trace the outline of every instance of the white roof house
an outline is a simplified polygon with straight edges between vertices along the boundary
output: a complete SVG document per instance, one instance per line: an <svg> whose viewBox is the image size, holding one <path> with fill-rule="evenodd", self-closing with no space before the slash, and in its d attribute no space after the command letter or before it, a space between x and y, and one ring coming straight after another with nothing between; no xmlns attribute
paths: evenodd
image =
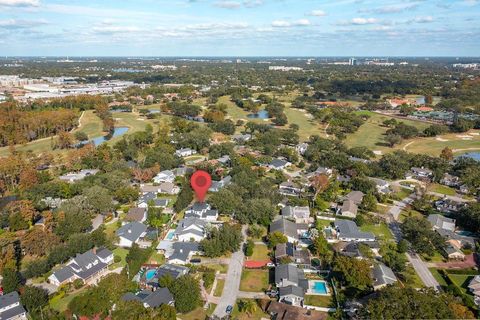
<svg viewBox="0 0 480 320"><path fill-rule="evenodd" d="M170 182L170 183L174 182L175 178L175 175L173 171L169 170L165 170L160 172L153 178L153 182L157 184L159 184L163 182Z"/></svg>
<svg viewBox="0 0 480 320"><path fill-rule="evenodd" d="M190 240L196 241L200 241L204 239L206 235L205 233L205 229L207 222L201 219L192 217L188 217L183 219L179 222L175 231L174 237L179 241L186 242L192 241Z"/></svg>
<svg viewBox="0 0 480 320"><path fill-rule="evenodd" d="M141 238L145 236L147 230L147 226L139 222L134 221L130 223L126 224L121 227L116 231L116 235L119 237L119 241L118 245L122 247L131 247L134 243L138 243Z"/></svg>

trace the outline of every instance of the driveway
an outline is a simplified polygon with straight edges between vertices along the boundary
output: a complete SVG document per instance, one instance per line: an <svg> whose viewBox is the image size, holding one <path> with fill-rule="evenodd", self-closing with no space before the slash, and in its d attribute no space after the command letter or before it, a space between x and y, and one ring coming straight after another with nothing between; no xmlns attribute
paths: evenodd
<svg viewBox="0 0 480 320"><path fill-rule="evenodd" d="M390 209L388 213L392 215L395 220L398 220L401 212L405 207L413 202L415 198L415 196L416 195L412 194L408 197L407 197L400 201L394 201L394 206Z"/></svg>
<svg viewBox="0 0 480 320"><path fill-rule="evenodd" d="M247 227L245 224L242 228L242 233L244 237L244 240L240 246L240 250L232 254L229 265L229 268L226 277L225 284L222 295L213 314L213 315L217 317L222 318L226 316L226 309L228 305L234 306L238 295L243 266L244 258L243 246L246 241L247 235L246 236Z"/></svg>

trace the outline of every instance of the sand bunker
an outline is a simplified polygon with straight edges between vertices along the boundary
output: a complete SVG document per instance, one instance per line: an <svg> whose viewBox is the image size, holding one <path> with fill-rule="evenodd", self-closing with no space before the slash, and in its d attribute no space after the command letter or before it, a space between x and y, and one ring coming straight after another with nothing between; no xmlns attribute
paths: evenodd
<svg viewBox="0 0 480 320"><path fill-rule="evenodd" d="M438 137L437 136L436 140L442 142L446 142L450 140L446 139L445 139Z"/></svg>
<svg viewBox="0 0 480 320"><path fill-rule="evenodd" d="M464 140L468 141L472 140L472 137L467 137L469 138L465 137L461 139Z"/></svg>
<svg viewBox="0 0 480 320"><path fill-rule="evenodd" d="M459 135L455 136L458 138L463 138L461 139L466 138L471 138L471 136L467 135Z"/></svg>
<svg viewBox="0 0 480 320"><path fill-rule="evenodd" d="M475 136L479 136L480 134L480 133L476 132L472 132L474 133L469 133L469 135Z"/></svg>
<svg viewBox="0 0 480 320"><path fill-rule="evenodd" d="M380 150L375 150L372 152L376 155L381 155L384 153Z"/></svg>
<svg viewBox="0 0 480 320"><path fill-rule="evenodd" d="M137 120L144 121L146 119L140 118L135 119Z"/></svg>

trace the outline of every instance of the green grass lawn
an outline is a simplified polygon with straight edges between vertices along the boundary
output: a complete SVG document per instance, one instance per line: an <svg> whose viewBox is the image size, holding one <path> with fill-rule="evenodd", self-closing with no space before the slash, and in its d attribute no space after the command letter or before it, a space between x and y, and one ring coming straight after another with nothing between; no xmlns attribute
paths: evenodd
<svg viewBox="0 0 480 320"><path fill-rule="evenodd" d="M434 183L436 184L431 185L430 187L430 191L446 195L454 196L456 193L455 189L451 188L450 187Z"/></svg>
<svg viewBox="0 0 480 320"><path fill-rule="evenodd" d="M376 212L382 214L387 214L391 208L390 206L381 204L377 204Z"/></svg>
<svg viewBox="0 0 480 320"><path fill-rule="evenodd" d="M201 264L204 266L224 274L225 273L227 273L228 269L229 266L224 264L211 264L205 263L207 264Z"/></svg>
<svg viewBox="0 0 480 320"><path fill-rule="evenodd" d="M384 134L389 128L382 126L383 121L392 118L370 111L358 111L356 114L369 115L370 117L356 132L347 136L345 143L350 147L364 146L372 150L382 151L384 153L388 153L402 147L391 148L386 145L384 141ZM396 119L408 125L414 126L420 130L424 130L429 124L422 122L410 120ZM408 144L408 141L404 142Z"/></svg>
<svg viewBox="0 0 480 320"><path fill-rule="evenodd" d="M266 260L270 259L269 255L269 251L267 245L255 244L253 252L253 255L248 259L253 260Z"/></svg>
<svg viewBox="0 0 480 320"><path fill-rule="evenodd" d="M214 291L213 295L216 297L220 297L222 295L225 283L225 279L217 279L217 284Z"/></svg>
<svg viewBox="0 0 480 320"><path fill-rule="evenodd" d="M331 295L327 296L319 295L305 295L304 300L305 298L304 304L309 305L320 307L332 307L333 303L333 300Z"/></svg>
<svg viewBox="0 0 480 320"><path fill-rule="evenodd" d="M360 230L364 232L372 232L378 239L382 240L389 241L394 239L388 227L385 223L381 223L379 224L370 224L364 225L360 227Z"/></svg>
<svg viewBox="0 0 480 320"><path fill-rule="evenodd" d="M421 213L415 210L409 210L407 211L402 211L399 217L399 221L402 222L408 217L415 217L422 218L423 216Z"/></svg>
<svg viewBox="0 0 480 320"><path fill-rule="evenodd" d="M156 251L155 250L147 261L147 263L153 264L157 264L162 265L165 263L165 257L164 255L159 253Z"/></svg>
<svg viewBox="0 0 480 320"><path fill-rule="evenodd" d="M127 249L118 247L119 248L114 249L113 252L114 256L118 256L122 258L121 262L115 263L109 266L109 270L113 270L119 267L124 267L126 264L126 257L129 251Z"/></svg>
<svg viewBox="0 0 480 320"><path fill-rule="evenodd" d="M449 274L449 275L450 279L461 289L463 293L468 294L468 286L474 275L451 274Z"/></svg>
<svg viewBox="0 0 480 320"><path fill-rule="evenodd" d="M410 196L413 191L409 189L405 188L402 187L401 189L394 193L394 198L400 201L409 196Z"/></svg>
<svg viewBox="0 0 480 320"><path fill-rule="evenodd" d="M76 296L82 293L83 291L84 290L80 290L72 294L66 294L65 296L61 296L59 295L52 298L49 303L52 308L57 311L62 312L66 311L71 300Z"/></svg>
<svg viewBox="0 0 480 320"><path fill-rule="evenodd" d="M426 260L430 262L446 262L446 259L437 251L435 251L432 256L424 256L422 254L422 258L423 257L425 261Z"/></svg>
<svg viewBox="0 0 480 320"><path fill-rule="evenodd" d="M203 306L200 306L194 310L186 314L182 314L177 316L177 319L182 320L203 320L205 319L213 313L216 307L216 305L214 304L210 304L207 310L203 310Z"/></svg>
<svg viewBox="0 0 480 320"><path fill-rule="evenodd" d="M463 136L467 136L468 133L453 133L440 136L429 138L419 138L415 139L413 143L409 144L405 149L409 152L415 153L428 154L434 156L438 156L445 147L448 147L453 150L455 154L460 154L467 151L463 149L469 149L480 150L480 136L476 135L471 135L469 139L464 140ZM468 132L471 133L479 133L479 130L472 130Z"/></svg>
<svg viewBox="0 0 480 320"><path fill-rule="evenodd" d="M422 281L411 265L408 265L406 269L407 270L403 272L403 274L406 279L404 283L408 286L415 288L423 288L424 286L423 282Z"/></svg>
<svg viewBox="0 0 480 320"><path fill-rule="evenodd" d="M441 286L447 286L447 284L445 280L441 275L438 270L439 269L433 268L429 268L429 269L433 276L438 282Z"/></svg>
<svg viewBox="0 0 480 320"><path fill-rule="evenodd" d="M269 272L264 270L250 270L244 269L242 273L240 285L240 290L250 292L261 292L265 290L269 287Z"/></svg>

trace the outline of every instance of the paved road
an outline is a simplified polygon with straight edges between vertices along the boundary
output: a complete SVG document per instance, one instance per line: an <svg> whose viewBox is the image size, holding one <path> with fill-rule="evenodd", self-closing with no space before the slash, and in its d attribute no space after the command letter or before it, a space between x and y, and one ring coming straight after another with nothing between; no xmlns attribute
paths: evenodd
<svg viewBox="0 0 480 320"><path fill-rule="evenodd" d="M401 212L407 205L411 204L414 200L415 195L413 194L412 193L409 197L405 198L401 201L396 201L394 202L394 206L389 210L389 214L391 214L395 220L398 220Z"/></svg>
<svg viewBox="0 0 480 320"><path fill-rule="evenodd" d="M230 262L222 295L213 314L215 316L222 318L226 316L226 309L228 305L234 306L238 295L244 259L243 245L246 241L247 235L246 236L247 227L245 224L242 228L242 232L244 237L244 240L240 246L240 250L232 254Z"/></svg>
<svg viewBox="0 0 480 320"><path fill-rule="evenodd" d="M427 265L418 255L406 253L408 259L421 279L425 286L430 287L436 290L437 292L440 288L440 285L435 278L434 278Z"/></svg>
<svg viewBox="0 0 480 320"><path fill-rule="evenodd" d="M446 198L453 201L463 203L473 202L476 200L469 200L465 199L460 196L455 196L447 195L439 193L433 192L428 192L428 194L436 196L440 198Z"/></svg>

